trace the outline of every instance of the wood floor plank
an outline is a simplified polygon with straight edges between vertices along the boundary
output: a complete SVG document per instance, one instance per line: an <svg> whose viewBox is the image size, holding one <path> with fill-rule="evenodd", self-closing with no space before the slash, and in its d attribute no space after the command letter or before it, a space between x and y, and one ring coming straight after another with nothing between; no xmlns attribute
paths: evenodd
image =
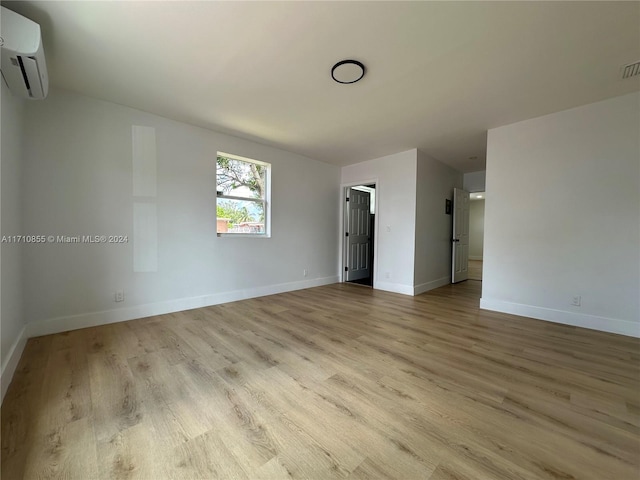
<svg viewBox="0 0 640 480"><path fill-rule="evenodd" d="M46 415L46 411L41 413L41 392L43 387L53 336L30 339L26 346L9 389L2 404L1 413L1 447L2 456L0 461L2 478L23 478L26 462L30 449L25 447L38 439L39 435L46 435L46 432L42 432L36 422L36 415Z"/></svg>
<svg viewBox="0 0 640 480"><path fill-rule="evenodd" d="M137 479L142 480L157 478L167 478L167 472L164 468L164 459L153 449L141 448L141 446L154 444L156 432L152 425L146 420L114 434L111 438L98 442L97 446L99 471L102 478L124 479L129 480Z"/></svg>
<svg viewBox="0 0 640 480"><path fill-rule="evenodd" d="M467 281L412 298L343 283L30 339L2 405L1 478L138 479L323 479L528 480L638 480L640 468L640 340L478 309L481 281Z"/></svg>
<svg viewBox="0 0 640 480"><path fill-rule="evenodd" d="M89 480L98 478L97 457L97 451L91 418L85 417L49 431L46 435L40 435L34 441L34 445L28 452L25 464L24 479L54 478L73 479L85 478Z"/></svg>
<svg viewBox="0 0 640 480"><path fill-rule="evenodd" d="M91 415L90 378L88 368L86 344L86 338L82 331L78 331L52 338L52 347L43 380L40 401L43 406L37 410L44 414L36 419L40 427L51 430ZM63 339L62 343L56 340Z"/></svg>
<svg viewBox="0 0 640 480"><path fill-rule="evenodd" d="M348 478L351 479L363 480L391 478L395 478L399 479L403 478L418 479L429 479L433 472L430 468L425 467L418 462L412 462L398 457L392 450L383 462L375 458L368 458L360 464Z"/></svg>
<svg viewBox="0 0 640 480"><path fill-rule="evenodd" d="M215 422L216 410L204 409L201 399L195 398L190 390L190 379L185 376L181 376L175 365L170 365L170 357L164 357L162 350L137 357L131 358L129 362L135 381L136 388L135 394L143 406L141 413L153 426L156 433L155 443L161 445L162 449L168 449L172 450L177 446L208 431Z"/></svg>
<svg viewBox="0 0 640 480"><path fill-rule="evenodd" d="M92 417L97 441L103 441L111 438L117 433L138 423L142 420L141 400L138 394L135 380L127 362L122 356L101 346L101 351L97 353L91 353L87 355L89 369L92 412Z"/></svg>
<svg viewBox="0 0 640 480"><path fill-rule="evenodd" d="M236 479L241 480L255 478L242 469L232 453L226 446L217 432L212 431L190 440L178 446L173 450L169 451L166 460L168 473L168 478L189 480L198 479ZM162 478L157 476L147 478Z"/></svg>

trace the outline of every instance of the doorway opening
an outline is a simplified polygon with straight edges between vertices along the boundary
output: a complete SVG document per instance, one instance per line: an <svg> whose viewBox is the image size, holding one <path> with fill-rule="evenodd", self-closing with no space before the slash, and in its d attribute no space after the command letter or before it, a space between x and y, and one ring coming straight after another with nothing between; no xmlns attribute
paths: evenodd
<svg viewBox="0 0 640 480"><path fill-rule="evenodd" d="M484 219L486 192L475 192L470 194L469 227L469 265L468 269L469 273L468 279L482 281L483 261Z"/></svg>
<svg viewBox="0 0 640 480"><path fill-rule="evenodd" d="M349 186L344 188L343 205L343 281L354 284L370 287L374 287L374 277L376 217L376 183L366 183Z"/></svg>

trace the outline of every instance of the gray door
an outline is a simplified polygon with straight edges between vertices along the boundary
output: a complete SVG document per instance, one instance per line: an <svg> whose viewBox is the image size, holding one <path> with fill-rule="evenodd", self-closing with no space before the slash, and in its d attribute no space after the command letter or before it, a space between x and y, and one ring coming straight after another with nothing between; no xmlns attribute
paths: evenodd
<svg viewBox="0 0 640 480"><path fill-rule="evenodd" d="M346 281L350 281L357 280L369 277L371 273L370 256L371 241L370 230L370 193L349 188L347 190L347 218L345 236L346 234L346 270L345 275Z"/></svg>

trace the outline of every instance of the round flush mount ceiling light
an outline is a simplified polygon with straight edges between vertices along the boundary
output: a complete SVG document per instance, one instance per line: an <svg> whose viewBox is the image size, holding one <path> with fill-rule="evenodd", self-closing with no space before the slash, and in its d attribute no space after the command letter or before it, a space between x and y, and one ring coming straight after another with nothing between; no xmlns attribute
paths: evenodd
<svg viewBox="0 0 640 480"><path fill-rule="evenodd" d="M331 77L337 82L343 84L350 84L355 83L362 79L365 73L365 67L361 62L354 60L343 60L334 65L331 70Z"/></svg>

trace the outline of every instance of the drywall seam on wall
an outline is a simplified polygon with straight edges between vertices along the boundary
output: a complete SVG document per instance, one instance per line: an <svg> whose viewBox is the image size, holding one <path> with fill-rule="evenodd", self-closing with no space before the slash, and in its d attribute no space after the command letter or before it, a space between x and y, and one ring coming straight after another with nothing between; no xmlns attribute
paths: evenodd
<svg viewBox="0 0 640 480"><path fill-rule="evenodd" d="M155 197L157 193L157 168L156 139L155 128L146 126L132 125L132 178L133 196Z"/></svg>
<svg viewBox="0 0 640 480"><path fill-rule="evenodd" d="M43 320L30 323L28 327L28 334L29 338L77 329L114 323L165 314L206 307L231 302L309 288L332 284L339 281L338 275L310 280L272 285L250 289L238 290L196 297L184 298L155 303L89 313Z"/></svg>
<svg viewBox="0 0 640 480"><path fill-rule="evenodd" d="M158 272L158 244L157 211L155 200L157 193L157 153L155 128L146 126L132 125L132 176L133 196L139 198L145 196L148 200L144 202L134 201L133 208L133 271L137 273Z"/></svg>
<svg viewBox="0 0 640 480"><path fill-rule="evenodd" d="M551 322L579 327L613 333L640 338L640 324L633 322L617 319L589 315L558 310L535 306L496 300L480 299L480 309L495 311L525 317Z"/></svg>

